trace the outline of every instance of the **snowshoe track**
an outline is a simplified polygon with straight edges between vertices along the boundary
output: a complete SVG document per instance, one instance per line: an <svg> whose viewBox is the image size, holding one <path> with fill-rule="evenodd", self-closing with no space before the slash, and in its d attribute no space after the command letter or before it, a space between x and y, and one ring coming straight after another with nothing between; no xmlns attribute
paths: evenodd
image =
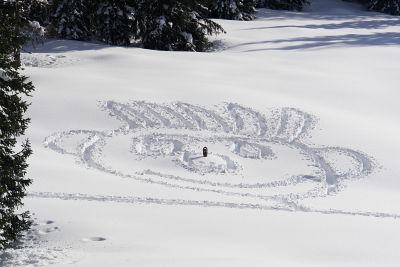
<svg viewBox="0 0 400 267"><path fill-rule="evenodd" d="M236 201L228 202L213 201L206 199L201 201L184 199L163 199L156 196L148 197L95 196L89 195L61 193L32 192L28 195L33 197L138 203L150 203L170 205L186 205L275 210L300 211L384 217L399 217L392 214L361 212L350 212L338 210L313 210L300 204L301 199L327 196L339 193L345 186L348 180L364 177L374 171L375 164L371 157L361 152L346 148L309 145L310 133L317 121L315 117L295 108L270 109L263 113L234 103L225 103L211 109L181 102L163 104L135 101L124 103L113 101L107 101L102 104L103 110L123 123L121 127L113 131L72 130L53 134L47 137L44 142L45 146L59 153L72 155L87 166L119 177L181 190L190 190L194 192L209 192L226 196L234 196ZM289 153L293 151L299 154L309 167L304 168L304 173L290 174L278 174L275 178L246 174L247 164L268 164L275 160L279 160L281 154L273 151L278 148ZM112 159L107 153L108 149L115 146L112 140L127 140L130 159L137 163L133 170L127 171L114 166ZM160 160L169 159L174 169L178 170L176 174L154 167L146 168L146 160ZM197 151L205 142L220 148L223 153L210 153L208 158L203 159ZM300 188L301 184L308 185L307 189L292 191L292 188ZM262 201L266 204L253 204L252 200Z"/></svg>

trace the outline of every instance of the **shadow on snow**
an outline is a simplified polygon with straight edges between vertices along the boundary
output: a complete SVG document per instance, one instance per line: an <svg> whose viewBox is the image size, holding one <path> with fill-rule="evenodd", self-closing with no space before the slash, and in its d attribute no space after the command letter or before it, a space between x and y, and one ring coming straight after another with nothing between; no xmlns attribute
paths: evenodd
<svg viewBox="0 0 400 267"><path fill-rule="evenodd" d="M280 47L269 47L244 50L244 52L252 52L272 50L290 50L313 49L323 48L335 46L360 46L358 47L367 46L379 46L400 45L400 32L382 32L384 33L364 34L355 34L337 35L314 37L302 37L290 39L271 40L243 43L229 48L241 47L250 45L275 44L287 43L288 45Z"/></svg>
<svg viewBox="0 0 400 267"><path fill-rule="evenodd" d="M24 48L25 51L36 53L61 53L78 51L100 50L111 46L106 44L98 42L77 41L73 40L55 39L49 39L42 44L36 45L36 48L32 47L32 45L29 45Z"/></svg>

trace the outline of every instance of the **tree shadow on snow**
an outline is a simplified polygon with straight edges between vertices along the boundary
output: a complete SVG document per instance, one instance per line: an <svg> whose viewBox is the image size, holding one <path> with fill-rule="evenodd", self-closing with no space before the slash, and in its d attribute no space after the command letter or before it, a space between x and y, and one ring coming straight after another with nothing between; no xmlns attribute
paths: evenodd
<svg viewBox="0 0 400 267"><path fill-rule="evenodd" d="M369 11L365 8L351 9L330 9L315 11L308 11L306 6L305 10L301 11L296 11L274 10L263 8L257 9L257 15L256 13L257 20L268 21L291 20L318 20L334 21L341 20L357 20L364 19L379 18L386 19L392 17L389 15L373 11Z"/></svg>
<svg viewBox="0 0 400 267"><path fill-rule="evenodd" d="M273 29L288 28L311 29L325 29L329 30L346 29L381 29L393 26L400 26L400 19L396 17L392 19L378 20L370 20L348 21L339 23L319 24L297 25L285 25L265 27L256 27L244 29L242 30L252 30Z"/></svg>
<svg viewBox="0 0 400 267"><path fill-rule="evenodd" d="M28 45L23 49L28 52L39 53L60 53L78 51L98 50L103 49L109 47L111 47L107 45L99 42L75 41L76 40L53 39L49 39L44 42L44 44L39 44L34 47L32 45Z"/></svg>
<svg viewBox="0 0 400 267"><path fill-rule="evenodd" d="M354 34L338 35L314 37L302 37L290 39L271 40L243 43L233 47L239 47L251 45L264 45L283 44L287 43L287 46L275 47L268 47L245 50L244 52L252 52L272 50L293 50L316 49L330 47L347 46L349 47L356 46L360 47L365 46L379 46L400 45L400 32L381 32L383 33L365 34Z"/></svg>
<svg viewBox="0 0 400 267"><path fill-rule="evenodd" d="M357 3L353 3L333 1L330 4L325 1L316 1L312 1L316 5L306 8L304 12L275 10L265 9L259 9L257 15L257 20L264 21L273 21L275 25L267 26L263 26L259 24L249 24L253 27L241 28L242 31L278 30L282 29L289 28L288 33L296 33L297 37L282 39L268 39L260 41L246 42L235 45L227 48L243 48L242 52L251 52L273 50L290 50L313 49L319 49L331 47L340 47L400 45L400 32L397 27L400 27L400 17L375 12L367 11L366 8ZM299 37L298 34L306 31L301 31L295 32L294 29L309 30L322 30L319 36L311 37L309 36ZM342 30L347 31L352 30L366 30L366 32L360 33L359 32L335 35ZM330 34L322 33L325 30L335 30L335 33ZM371 32L375 30L386 30L385 32ZM262 33L269 36L267 31Z"/></svg>

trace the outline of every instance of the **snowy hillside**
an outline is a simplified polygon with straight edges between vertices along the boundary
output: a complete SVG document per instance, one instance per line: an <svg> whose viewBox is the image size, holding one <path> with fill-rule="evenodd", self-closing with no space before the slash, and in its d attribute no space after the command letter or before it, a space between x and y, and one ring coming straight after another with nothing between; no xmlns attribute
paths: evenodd
<svg viewBox="0 0 400 267"><path fill-rule="evenodd" d="M170 52L107 46L102 44L51 39L31 54L22 54L26 75L30 76L36 87L28 114L32 119L27 135L31 142L34 153L30 158L28 176L34 178L23 207L34 214L35 223L19 249L11 249L0 255L0 266L259 266L399 266L400 216L400 168L399 164L400 136L399 106L400 17L365 11L359 4L335 0L314 0L303 12L275 11L261 8L255 21L237 21L217 20L228 33L215 37L216 50L208 53ZM208 146L209 157L202 157L203 146Z"/></svg>

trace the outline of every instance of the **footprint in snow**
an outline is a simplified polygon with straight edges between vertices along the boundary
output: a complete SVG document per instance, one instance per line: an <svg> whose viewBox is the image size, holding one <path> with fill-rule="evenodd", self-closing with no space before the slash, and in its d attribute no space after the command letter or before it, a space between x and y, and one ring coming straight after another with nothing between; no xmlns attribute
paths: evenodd
<svg viewBox="0 0 400 267"><path fill-rule="evenodd" d="M88 238L83 238L82 241L85 242L93 242L104 241L107 239L103 237L90 237Z"/></svg>
<svg viewBox="0 0 400 267"><path fill-rule="evenodd" d="M48 225L53 224L56 222L51 220L45 220L47 221L42 221L38 224L43 225Z"/></svg>
<svg viewBox="0 0 400 267"><path fill-rule="evenodd" d="M59 228L57 227L51 227L47 228L44 229L40 230L39 229L39 233L43 235L46 234L48 234L55 231L59 230Z"/></svg>

